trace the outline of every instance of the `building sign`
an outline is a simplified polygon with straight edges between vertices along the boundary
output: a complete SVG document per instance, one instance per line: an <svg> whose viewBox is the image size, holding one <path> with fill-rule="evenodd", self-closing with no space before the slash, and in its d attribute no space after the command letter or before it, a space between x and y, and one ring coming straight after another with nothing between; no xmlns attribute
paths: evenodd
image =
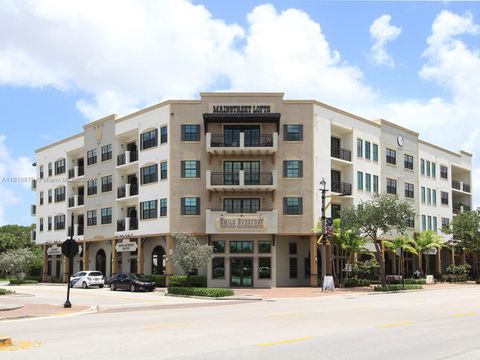
<svg viewBox="0 0 480 360"><path fill-rule="evenodd" d="M212 109L214 114L266 114L271 112L271 105L245 105L212 105Z"/></svg>
<svg viewBox="0 0 480 360"><path fill-rule="evenodd" d="M61 255L62 253L61 247L55 246L54 246L47 249L47 254L50 255Z"/></svg>
<svg viewBox="0 0 480 360"><path fill-rule="evenodd" d="M216 219L215 225L217 230L221 232L233 231L237 232L248 231L264 231L267 227L267 219L260 215L237 216L229 215L228 216L222 215Z"/></svg>
<svg viewBox="0 0 480 360"><path fill-rule="evenodd" d="M121 252L129 252L136 251L137 249L137 244L136 242L125 241L117 243L115 247L116 251Z"/></svg>

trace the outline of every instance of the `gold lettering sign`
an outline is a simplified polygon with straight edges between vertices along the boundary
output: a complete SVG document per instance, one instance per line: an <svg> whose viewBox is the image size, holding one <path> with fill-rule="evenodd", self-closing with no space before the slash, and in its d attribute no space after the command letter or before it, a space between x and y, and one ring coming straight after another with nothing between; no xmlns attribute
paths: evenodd
<svg viewBox="0 0 480 360"><path fill-rule="evenodd" d="M215 222L216 228L219 232L233 231L237 232L248 231L264 231L267 227L267 219L260 215L237 216L231 215L226 216L222 215L217 218Z"/></svg>
<svg viewBox="0 0 480 360"><path fill-rule="evenodd" d="M225 104L227 105L221 104L223 105L212 105L211 108L212 113L217 114L267 114L271 112L271 105L265 104Z"/></svg>

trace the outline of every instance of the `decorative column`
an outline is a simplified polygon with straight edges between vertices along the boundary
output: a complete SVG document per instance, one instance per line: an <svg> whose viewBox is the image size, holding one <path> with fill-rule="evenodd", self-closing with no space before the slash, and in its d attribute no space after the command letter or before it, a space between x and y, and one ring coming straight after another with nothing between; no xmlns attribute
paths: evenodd
<svg viewBox="0 0 480 360"><path fill-rule="evenodd" d="M142 238L139 237L137 240L137 256L138 272L140 273L144 273L144 251Z"/></svg>
<svg viewBox="0 0 480 360"><path fill-rule="evenodd" d="M89 247L87 242L85 241L83 244L83 271L88 271L89 269ZM105 276L106 276L106 274L102 274Z"/></svg>
<svg viewBox="0 0 480 360"><path fill-rule="evenodd" d="M455 246L452 245L451 248L451 264L454 265L455 265Z"/></svg>
<svg viewBox="0 0 480 360"><path fill-rule="evenodd" d="M63 282L66 283L68 282L71 275L69 273L69 265L70 259L67 257L63 255L62 254L63 262Z"/></svg>
<svg viewBox="0 0 480 360"><path fill-rule="evenodd" d="M48 252L47 254L48 247L46 244L43 248L43 263L42 278L42 282L46 282L48 279Z"/></svg>
<svg viewBox="0 0 480 360"><path fill-rule="evenodd" d="M173 274L173 263L171 258L173 254L173 239L171 235L167 235L166 238L166 243L167 249L166 260L166 286L168 287L171 274L172 276Z"/></svg>
<svg viewBox="0 0 480 360"><path fill-rule="evenodd" d="M118 262L117 257L118 255L115 247L116 245L116 239L112 239L112 258L111 271L112 275L116 273L118 273Z"/></svg>
<svg viewBox="0 0 480 360"><path fill-rule="evenodd" d="M435 266L435 270L437 274L441 274L442 272L442 266L441 253L441 249L437 249L436 259Z"/></svg>
<svg viewBox="0 0 480 360"><path fill-rule="evenodd" d="M312 235L311 237L310 235L310 286L315 287L319 286L318 285L318 269L317 248L317 237L316 235Z"/></svg>

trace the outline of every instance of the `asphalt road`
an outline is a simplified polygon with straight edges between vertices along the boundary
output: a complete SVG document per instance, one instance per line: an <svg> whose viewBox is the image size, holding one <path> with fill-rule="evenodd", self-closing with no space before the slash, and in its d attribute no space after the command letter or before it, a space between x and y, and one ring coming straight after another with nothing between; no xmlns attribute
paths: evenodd
<svg viewBox="0 0 480 360"><path fill-rule="evenodd" d="M155 303L138 309L111 309L103 312L76 316L0 322L0 333L31 345L13 352L0 351L0 359L49 359L217 359L448 359L480 359L480 287L391 294L358 295L289 300L236 302L232 301L210 301L183 299L181 303L176 303L177 297L169 301L170 307ZM121 297L133 295L148 296L144 294L119 293Z"/></svg>

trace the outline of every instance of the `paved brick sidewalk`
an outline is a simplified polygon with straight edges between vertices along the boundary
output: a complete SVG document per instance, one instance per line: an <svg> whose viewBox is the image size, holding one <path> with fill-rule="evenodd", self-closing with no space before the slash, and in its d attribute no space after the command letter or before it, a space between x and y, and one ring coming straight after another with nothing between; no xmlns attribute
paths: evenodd
<svg viewBox="0 0 480 360"><path fill-rule="evenodd" d="M66 309L61 305L35 304L25 304L23 307L15 310L1 311L0 314L0 321L5 320L22 318L35 317L54 316L58 316L77 313L85 311L90 308L87 306L74 306L70 309Z"/></svg>

